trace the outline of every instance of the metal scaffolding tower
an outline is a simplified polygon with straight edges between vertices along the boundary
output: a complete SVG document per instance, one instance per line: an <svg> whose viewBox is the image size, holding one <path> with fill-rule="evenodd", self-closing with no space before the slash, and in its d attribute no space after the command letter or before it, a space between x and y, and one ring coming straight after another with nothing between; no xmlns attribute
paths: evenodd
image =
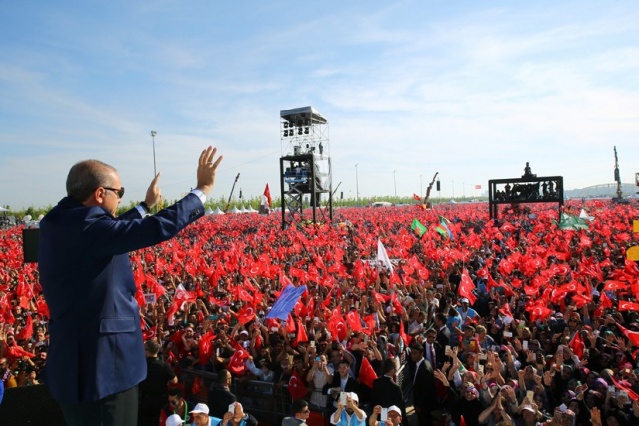
<svg viewBox="0 0 639 426"><path fill-rule="evenodd" d="M311 106L280 111L280 130L282 155L280 159L281 192L282 208L282 228L284 229L296 222L309 221L305 217L305 195L308 194L311 219L311 223L326 222L332 222L332 178L330 152L328 133L328 121ZM326 201L326 206L321 206L322 198ZM322 220L317 220L321 216Z"/></svg>

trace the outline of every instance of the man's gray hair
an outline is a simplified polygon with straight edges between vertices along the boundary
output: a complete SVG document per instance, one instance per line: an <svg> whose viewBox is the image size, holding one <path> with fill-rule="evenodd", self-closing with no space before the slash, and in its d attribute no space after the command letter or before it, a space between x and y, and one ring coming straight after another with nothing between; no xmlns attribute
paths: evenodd
<svg viewBox="0 0 639 426"><path fill-rule="evenodd" d="M115 168L101 161L91 159L76 163L70 170L67 177L66 184L67 195L71 198L77 201L82 202L86 201L97 188L109 184L110 173L118 171Z"/></svg>

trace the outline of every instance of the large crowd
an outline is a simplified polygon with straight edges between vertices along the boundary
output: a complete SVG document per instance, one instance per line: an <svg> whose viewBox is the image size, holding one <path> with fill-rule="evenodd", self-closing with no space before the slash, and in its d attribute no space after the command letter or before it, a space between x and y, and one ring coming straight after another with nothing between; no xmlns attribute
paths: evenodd
<svg viewBox="0 0 639 426"><path fill-rule="evenodd" d="M216 372L223 380L247 377L287 386L294 400L305 399L315 410L367 412L374 426L381 408L389 408L373 390L375 379L395 375L405 362L405 380L412 381L412 403L420 426L431 424L575 424L639 424L639 267L625 257L627 249L639 244L639 233L633 233L632 221L639 218L639 205L593 201L569 203L564 210L577 216L584 207L589 217L585 229L569 230L557 226L558 210L542 205L505 209L498 220L489 220L486 204L440 205L425 210L414 207L336 209L334 224L297 224L282 231L280 216L251 214L212 216L187 228L175 239L131 254L146 341L155 343L161 356L174 372L189 368ZM47 326L48 312L38 281L37 264L23 264L20 227L0 232L0 373L5 388L46 383ZM286 286L307 286L285 321L269 317L269 312ZM404 404L398 400L385 423L397 423L394 411L407 418ZM410 226L416 217L426 228L422 235ZM438 232L445 217L447 233Z"/></svg>

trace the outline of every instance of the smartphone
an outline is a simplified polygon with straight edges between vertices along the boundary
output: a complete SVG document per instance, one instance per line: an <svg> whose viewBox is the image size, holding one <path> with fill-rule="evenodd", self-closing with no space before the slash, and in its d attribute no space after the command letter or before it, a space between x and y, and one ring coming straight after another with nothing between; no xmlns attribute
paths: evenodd
<svg viewBox="0 0 639 426"><path fill-rule="evenodd" d="M228 412L234 414L235 407L235 403L231 403L228 407Z"/></svg>
<svg viewBox="0 0 639 426"><path fill-rule="evenodd" d="M608 392L612 394L613 394L617 391L616 390L615 386L608 386Z"/></svg>
<svg viewBox="0 0 639 426"><path fill-rule="evenodd" d="M318 362L320 361L320 357L319 356L315 358L315 361Z"/></svg>
<svg viewBox="0 0 639 426"><path fill-rule="evenodd" d="M484 361L487 360L487 354L486 354L482 352L478 354L478 358L480 361Z"/></svg>
<svg viewBox="0 0 639 426"><path fill-rule="evenodd" d="M503 337L505 337L509 338L513 336L512 332L508 331L504 331L503 333Z"/></svg>
<svg viewBox="0 0 639 426"><path fill-rule="evenodd" d="M526 396L530 404L534 402L534 391L532 391L528 390L527 392L526 390Z"/></svg>
<svg viewBox="0 0 639 426"><path fill-rule="evenodd" d="M482 374L484 373L484 365L480 364L477 367L479 372Z"/></svg>
<svg viewBox="0 0 639 426"><path fill-rule="evenodd" d="M537 365L538 364L543 364L544 362L544 358L542 353L537 353L536 358Z"/></svg>
<svg viewBox="0 0 639 426"><path fill-rule="evenodd" d="M522 346L523 350L527 350L529 349L529 345L527 340L525 340L522 342Z"/></svg>
<svg viewBox="0 0 639 426"><path fill-rule="evenodd" d="M446 345L445 348L445 355L450 355L451 353L451 347L448 345Z"/></svg>
<svg viewBox="0 0 639 426"><path fill-rule="evenodd" d="M315 347L315 341L313 340L314 341L310 341L309 343L311 347Z"/></svg>
<svg viewBox="0 0 639 426"><path fill-rule="evenodd" d="M340 403L342 406L346 406L347 402L347 396L346 392L340 392Z"/></svg>
<svg viewBox="0 0 639 426"><path fill-rule="evenodd" d="M381 408L380 419L380 421L385 422L387 422L388 418L388 408Z"/></svg>

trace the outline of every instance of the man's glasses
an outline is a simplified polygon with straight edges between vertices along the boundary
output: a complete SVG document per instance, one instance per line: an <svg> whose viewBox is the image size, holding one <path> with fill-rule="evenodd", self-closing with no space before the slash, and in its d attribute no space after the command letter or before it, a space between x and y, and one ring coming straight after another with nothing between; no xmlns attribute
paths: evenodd
<svg viewBox="0 0 639 426"><path fill-rule="evenodd" d="M122 187L119 189L107 187L104 187L105 190L109 190L115 193L120 200L124 195L125 193L125 189L126 188Z"/></svg>

